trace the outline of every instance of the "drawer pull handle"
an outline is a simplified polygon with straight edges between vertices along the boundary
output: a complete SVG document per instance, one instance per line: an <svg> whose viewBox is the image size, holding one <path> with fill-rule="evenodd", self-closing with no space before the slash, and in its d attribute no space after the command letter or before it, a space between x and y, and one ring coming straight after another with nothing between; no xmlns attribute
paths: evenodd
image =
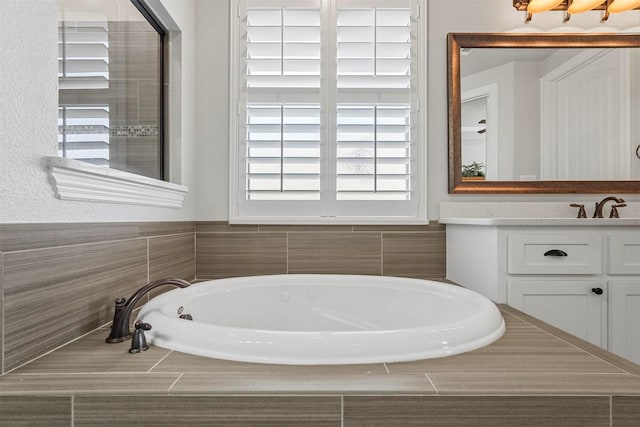
<svg viewBox="0 0 640 427"><path fill-rule="evenodd" d="M601 288L592 288L591 290L594 294L598 295L602 295L603 293L603 289Z"/></svg>
<svg viewBox="0 0 640 427"><path fill-rule="evenodd" d="M553 249L544 253L544 256L548 256L565 257L569 255L565 252L561 250L557 249Z"/></svg>

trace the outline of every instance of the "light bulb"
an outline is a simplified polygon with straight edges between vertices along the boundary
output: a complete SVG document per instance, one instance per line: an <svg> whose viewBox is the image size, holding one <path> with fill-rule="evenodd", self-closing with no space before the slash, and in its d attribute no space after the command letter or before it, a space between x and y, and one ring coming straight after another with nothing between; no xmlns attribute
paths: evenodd
<svg viewBox="0 0 640 427"><path fill-rule="evenodd" d="M615 0L608 6L608 11L611 13L618 13L633 9L640 6L640 0Z"/></svg>
<svg viewBox="0 0 640 427"><path fill-rule="evenodd" d="M532 14L537 13L544 12L550 10L554 8L563 2L563 0L531 0L527 7L527 11Z"/></svg>
<svg viewBox="0 0 640 427"><path fill-rule="evenodd" d="M569 7L568 10L569 13L574 14L580 13L591 10L605 2L602 0L574 0Z"/></svg>

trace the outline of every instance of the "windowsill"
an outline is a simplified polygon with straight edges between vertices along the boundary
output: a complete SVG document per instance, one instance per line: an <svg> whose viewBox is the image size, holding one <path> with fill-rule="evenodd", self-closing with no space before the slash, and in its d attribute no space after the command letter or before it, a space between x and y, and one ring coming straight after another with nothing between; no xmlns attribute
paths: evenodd
<svg viewBox="0 0 640 427"><path fill-rule="evenodd" d="M64 200L125 204L160 207L181 208L186 194L188 191L188 187L122 171L93 165L73 159L54 157L46 157L47 165L54 187L57 198Z"/></svg>
<svg viewBox="0 0 640 427"><path fill-rule="evenodd" d="M350 217L282 217L236 218L234 217L229 219L229 224L238 225L251 225L255 224L266 225L368 225L373 226L396 225L412 226L429 225L430 221L425 219L421 219L414 217L357 217L354 216Z"/></svg>

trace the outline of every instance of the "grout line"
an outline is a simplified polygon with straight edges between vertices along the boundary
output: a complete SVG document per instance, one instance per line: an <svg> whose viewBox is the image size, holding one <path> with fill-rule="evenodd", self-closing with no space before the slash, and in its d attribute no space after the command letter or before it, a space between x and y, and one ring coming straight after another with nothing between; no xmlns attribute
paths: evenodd
<svg viewBox="0 0 640 427"><path fill-rule="evenodd" d="M149 238L146 238L146 254L147 274L147 283L150 283L150 243Z"/></svg>
<svg viewBox="0 0 640 427"><path fill-rule="evenodd" d="M197 273L197 232L194 232L193 235L193 275L194 281L198 280Z"/></svg>
<svg viewBox="0 0 640 427"><path fill-rule="evenodd" d="M151 371L155 368L171 354L173 353L173 350L171 350L164 356L153 365L147 372L147 373L151 373Z"/></svg>
<svg viewBox="0 0 640 427"><path fill-rule="evenodd" d="M171 384L167 391L167 393L170 393L171 390L184 375L184 373L180 373L180 374L176 380Z"/></svg>
<svg viewBox="0 0 640 427"><path fill-rule="evenodd" d="M5 361L4 353L5 353L4 339L5 335L4 308L4 287L5 289L4 280L4 253L0 252L0 314L0 376L5 373L4 365Z"/></svg>
<svg viewBox="0 0 640 427"><path fill-rule="evenodd" d="M385 369L387 374L390 374L390 372L388 368L387 363L383 363L383 365Z"/></svg>
<svg viewBox="0 0 640 427"><path fill-rule="evenodd" d="M613 427L613 400L612 402L613 396L611 396L613 395L609 396L609 417L610 427Z"/></svg>
<svg viewBox="0 0 640 427"><path fill-rule="evenodd" d="M70 402L71 418L71 427L73 427L75 423L75 397L73 394L70 396L71 400Z"/></svg>
<svg viewBox="0 0 640 427"><path fill-rule="evenodd" d="M341 427L344 427L344 395L342 395L340 396L341 400Z"/></svg>
<svg viewBox="0 0 640 427"><path fill-rule="evenodd" d="M285 244L286 252L286 274L289 274L289 232L287 232L286 235L286 246Z"/></svg>
<svg viewBox="0 0 640 427"><path fill-rule="evenodd" d="M424 373L425 376L436 392L438 395L439 393L439 392L437 388L427 373Z"/></svg>
<svg viewBox="0 0 640 427"><path fill-rule="evenodd" d="M380 275L384 277L384 243L383 232L380 232L380 242L381 246L380 255Z"/></svg>

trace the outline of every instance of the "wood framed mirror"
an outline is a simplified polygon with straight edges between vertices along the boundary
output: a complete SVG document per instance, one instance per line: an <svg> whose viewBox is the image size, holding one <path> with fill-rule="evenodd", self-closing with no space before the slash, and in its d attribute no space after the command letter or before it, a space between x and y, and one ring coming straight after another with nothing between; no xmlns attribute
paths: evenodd
<svg viewBox="0 0 640 427"><path fill-rule="evenodd" d="M640 34L546 34L449 33L448 38L449 193L640 193L640 57Z"/></svg>

